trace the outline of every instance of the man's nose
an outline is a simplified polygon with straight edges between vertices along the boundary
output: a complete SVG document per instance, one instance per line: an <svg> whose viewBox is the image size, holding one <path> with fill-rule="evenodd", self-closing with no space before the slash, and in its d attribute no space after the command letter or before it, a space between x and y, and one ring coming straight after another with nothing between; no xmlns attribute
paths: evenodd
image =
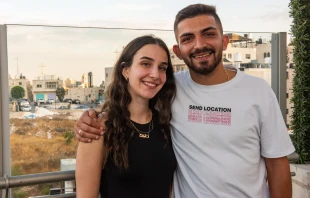
<svg viewBox="0 0 310 198"><path fill-rule="evenodd" d="M206 46L205 40L204 39L200 37L196 37L196 41L195 46L196 49L200 49Z"/></svg>

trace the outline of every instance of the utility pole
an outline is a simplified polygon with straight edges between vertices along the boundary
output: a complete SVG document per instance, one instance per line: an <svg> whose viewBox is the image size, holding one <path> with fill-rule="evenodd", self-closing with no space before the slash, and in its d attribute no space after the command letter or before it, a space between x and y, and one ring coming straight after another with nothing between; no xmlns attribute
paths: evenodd
<svg viewBox="0 0 310 198"><path fill-rule="evenodd" d="M15 61L16 59L17 69L17 78L19 75L19 63L18 65L19 61L18 63L19 60L17 56L16 58Z"/></svg>

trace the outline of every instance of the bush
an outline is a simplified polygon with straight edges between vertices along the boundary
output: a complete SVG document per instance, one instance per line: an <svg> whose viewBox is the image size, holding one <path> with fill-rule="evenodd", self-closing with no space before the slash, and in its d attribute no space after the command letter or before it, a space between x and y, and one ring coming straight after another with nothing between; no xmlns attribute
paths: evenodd
<svg viewBox="0 0 310 198"><path fill-rule="evenodd" d="M21 175L25 174L23 168L19 165L13 165L11 169L11 175L14 176Z"/></svg>
<svg viewBox="0 0 310 198"><path fill-rule="evenodd" d="M74 133L71 131L66 131L64 135L64 137L66 140L66 144L67 144L71 143L74 136Z"/></svg>
<svg viewBox="0 0 310 198"><path fill-rule="evenodd" d="M13 189L12 192L14 198L24 198L28 197L29 194L26 192L21 188L15 188L17 189Z"/></svg>
<svg viewBox="0 0 310 198"><path fill-rule="evenodd" d="M293 42L294 50L295 75L293 81L293 91L294 95L292 98L293 106L292 123L293 135L292 139L297 152L300 156L299 163L303 163L310 160L310 91L310 33L310 6L309 1L299 0L291 0L289 5L291 9L290 16L293 17L293 24L291 30L293 38Z"/></svg>
<svg viewBox="0 0 310 198"><path fill-rule="evenodd" d="M21 135L25 135L26 134L24 130L20 129L17 129L15 132L16 134Z"/></svg>

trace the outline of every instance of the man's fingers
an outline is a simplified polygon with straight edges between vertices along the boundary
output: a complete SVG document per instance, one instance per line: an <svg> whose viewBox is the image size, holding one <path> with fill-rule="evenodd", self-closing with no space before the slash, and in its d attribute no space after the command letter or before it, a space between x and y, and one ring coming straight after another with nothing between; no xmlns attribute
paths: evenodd
<svg viewBox="0 0 310 198"><path fill-rule="evenodd" d="M76 133L76 138L79 142L90 143L92 142L92 140L87 138L84 138L80 136L77 134Z"/></svg>
<svg viewBox="0 0 310 198"><path fill-rule="evenodd" d="M93 136L97 136L101 134L102 131L103 133L103 130L93 127L90 123L90 125L85 123L79 123L77 126L76 132L79 132L79 130L82 130L81 134L80 132L79 135L83 137L88 137L83 134L91 134Z"/></svg>
<svg viewBox="0 0 310 198"><path fill-rule="evenodd" d="M90 133L87 132L87 133L83 130L79 128L75 129L77 130L76 136L79 140L79 138L84 139L89 139L87 140L91 139L89 140L95 139L99 139L99 136L94 134Z"/></svg>
<svg viewBox="0 0 310 198"><path fill-rule="evenodd" d="M89 117L92 118L97 118L97 113L94 109L90 108L92 109L89 109L85 112L87 112Z"/></svg>
<svg viewBox="0 0 310 198"><path fill-rule="evenodd" d="M93 118L89 116L88 111L85 111L81 116L77 123L77 125L80 129L84 123L85 124L95 128L100 129L100 127L102 131L102 125L98 122L97 121L97 116ZM86 128L81 128L84 130L88 132Z"/></svg>

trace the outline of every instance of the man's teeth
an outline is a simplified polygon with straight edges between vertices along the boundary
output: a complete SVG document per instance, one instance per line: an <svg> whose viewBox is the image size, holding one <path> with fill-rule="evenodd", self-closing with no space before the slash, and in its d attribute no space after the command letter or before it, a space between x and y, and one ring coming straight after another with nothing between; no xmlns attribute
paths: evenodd
<svg viewBox="0 0 310 198"><path fill-rule="evenodd" d="M146 82L143 83L149 86L155 87L157 85L152 83Z"/></svg>
<svg viewBox="0 0 310 198"><path fill-rule="evenodd" d="M210 55L212 53L210 52L200 55L193 56L196 58L202 58Z"/></svg>

